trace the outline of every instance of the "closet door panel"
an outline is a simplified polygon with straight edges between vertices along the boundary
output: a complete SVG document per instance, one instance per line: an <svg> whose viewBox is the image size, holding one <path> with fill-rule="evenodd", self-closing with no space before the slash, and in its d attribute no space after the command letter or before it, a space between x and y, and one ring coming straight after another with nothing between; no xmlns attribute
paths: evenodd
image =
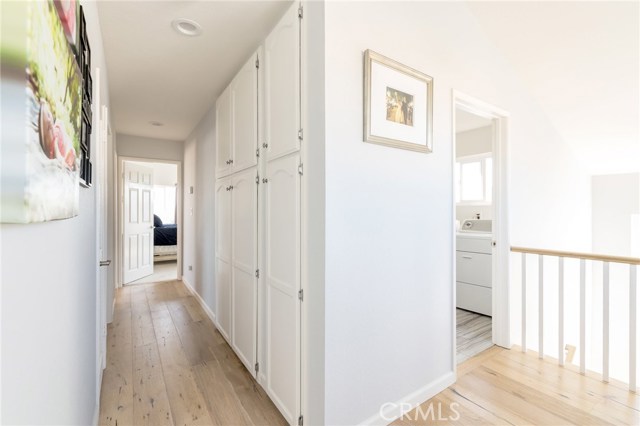
<svg viewBox="0 0 640 426"><path fill-rule="evenodd" d="M298 292L300 288L300 177L298 173L299 155L293 154L267 163L266 207L266 332L266 390L289 423L293 424L299 413L300 355L300 306L298 298Z"/></svg>
<svg viewBox="0 0 640 426"><path fill-rule="evenodd" d="M216 188L216 302L217 306L216 311L216 318L220 332L228 341L231 336L231 307L232 309L231 298L232 268L231 269L232 243L231 212L231 181L227 179L217 181Z"/></svg>
<svg viewBox="0 0 640 426"><path fill-rule="evenodd" d="M230 92L227 88L220 96L216 103L216 176L223 176L227 174L231 171L231 167L230 162L232 154L231 150L232 146L232 122L231 99Z"/></svg>
<svg viewBox="0 0 640 426"><path fill-rule="evenodd" d="M258 96L256 59L257 53L251 56L251 58L243 67L237 75L231 85L232 105L233 140L232 170L235 172L257 165L256 149L258 148L257 121L257 108Z"/></svg>
<svg viewBox="0 0 640 426"><path fill-rule="evenodd" d="M232 265L233 273L232 296L232 346L251 374L255 375L254 365L256 360L257 299L257 279L256 275L257 263L257 185L255 181L257 172L255 167L234 175L232 186L232 232L233 236Z"/></svg>
<svg viewBox="0 0 640 426"><path fill-rule="evenodd" d="M299 40L299 20L296 6L290 8L265 41L265 137L268 144L267 158L271 160L296 151L300 148L300 142L298 136L300 121L300 95Z"/></svg>
<svg viewBox="0 0 640 426"><path fill-rule="evenodd" d="M216 263L217 312L216 315L217 324L220 332L227 341L230 341L231 333L231 284L232 276L230 264L217 258Z"/></svg>

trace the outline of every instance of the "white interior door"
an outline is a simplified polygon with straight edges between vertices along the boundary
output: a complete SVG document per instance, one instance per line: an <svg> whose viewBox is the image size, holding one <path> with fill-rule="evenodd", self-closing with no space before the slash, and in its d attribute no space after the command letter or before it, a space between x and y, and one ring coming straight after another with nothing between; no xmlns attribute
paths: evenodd
<svg viewBox="0 0 640 426"><path fill-rule="evenodd" d="M296 153L267 163L266 206L266 325L267 332L266 341L266 391L289 423L294 425L300 412L300 303L298 296L301 288L300 275L300 178L298 171L300 155Z"/></svg>
<svg viewBox="0 0 640 426"><path fill-rule="evenodd" d="M232 204L232 233L233 237L232 258L232 345L239 357L251 374L255 376L257 311L257 197L256 168L251 168L234 175L231 194Z"/></svg>
<svg viewBox="0 0 640 426"><path fill-rule="evenodd" d="M229 342L231 334L231 308L232 304L231 293L232 269L231 270L232 242L231 211L231 179L217 180L216 189L216 292L217 307L216 318L219 331Z"/></svg>
<svg viewBox="0 0 640 426"><path fill-rule="evenodd" d="M256 151L258 147L257 122L258 86L258 70L255 64L259 53L255 53L251 58L241 69L231 84L233 140L232 147L232 170L236 172L257 165L257 158Z"/></svg>
<svg viewBox="0 0 640 426"><path fill-rule="evenodd" d="M124 280L125 284L153 274L153 213L152 202L153 172L152 168L124 161L124 215L123 220L124 228L123 249Z"/></svg>
<svg viewBox="0 0 640 426"><path fill-rule="evenodd" d="M102 372L106 366L106 327L107 305L107 279L108 273L107 268L111 262L107 257L107 209L106 190L108 185L106 180L107 158L107 132L108 126L107 107L101 106L100 97L100 68L96 68L95 73L94 98L95 102L93 127L96 133L93 158L95 168L93 181L95 182L96 230L96 340L96 370L97 402L99 403Z"/></svg>
<svg viewBox="0 0 640 426"><path fill-rule="evenodd" d="M108 280L108 268L111 264L111 260L108 259L107 238L107 190L108 186L107 171L107 164L108 152L107 148L108 134L108 108L102 105L100 113L100 118L98 132L98 146L96 152L96 174L95 178L96 188L97 220L98 224L97 229L98 243L99 273L98 290L100 294L100 298L99 311L100 313L99 324L100 353L103 370L106 366L107 310L110 306L108 304L107 290Z"/></svg>
<svg viewBox="0 0 640 426"><path fill-rule="evenodd" d="M300 69L299 65L300 45L299 20L297 12L297 6L293 5L265 41L265 135L268 146L268 159L270 160L299 150L300 142L298 133L300 120Z"/></svg>

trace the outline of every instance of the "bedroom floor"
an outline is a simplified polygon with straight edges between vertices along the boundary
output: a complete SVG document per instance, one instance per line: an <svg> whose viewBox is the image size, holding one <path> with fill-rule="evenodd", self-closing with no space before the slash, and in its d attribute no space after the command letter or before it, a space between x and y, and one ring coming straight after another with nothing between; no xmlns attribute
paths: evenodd
<svg viewBox="0 0 640 426"><path fill-rule="evenodd" d="M153 274L130 283L128 285L148 283L157 282L177 280L177 261L172 261L158 262L154 264L154 272Z"/></svg>

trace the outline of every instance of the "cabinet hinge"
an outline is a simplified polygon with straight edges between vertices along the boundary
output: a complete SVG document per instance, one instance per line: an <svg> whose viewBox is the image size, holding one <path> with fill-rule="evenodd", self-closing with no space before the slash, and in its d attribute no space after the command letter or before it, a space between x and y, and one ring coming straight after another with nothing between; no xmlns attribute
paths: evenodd
<svg viewBox="0 0 640 426"><path fill-rule="evenodd" d="M260 278L260 273L259 269L256 269L255 273L255 277L258 278Z"/></svg>
<svg viewBox="0 0 640 426"><path fill-rule="evenodd" d="M259 59L260 58L256 57L255 66L257 68L259 68Z"/></svg>
<svg viewBox="0 0 640 426"><path fill-rule="evenodd" d="M303 6L301 5L299 5L298 12L298 16L301 20L303 17Z"/></svg>
<svg viewBox="0 0 640 426"><path fill-rule="evenodd" d="M303 426L303 422L304 420L302 415L301 414L298 418L298 426Z"/></svg>
<svg viewBox="0 0 640 426"><path fill-rule="evenodd" d="M301 301L305 300L304 299L304 294L303 289L300 289L298 292L298 299Z"/></svg>
<svg viewBox="0 0 640 426"><path fill-rule="evenodd" d="M303 130L301 127L298 132L298 138L301 142L303 139Z"/></svg>
<svg viewBox="0 0 640 426"><path fill-rule="evenodd" d="M260 156L259 152L259 148L257 149L256 150L256 157L259 157Z"/></svg>
<svg viewBox="0 0 640 426"><path fill-rule="evenodd" d="M257 175L255 180L256 184L259 184L260 182L259 175Z"/></svg>
<svg viewBox="0 0 640 426"><path fill-rule="evenodd" d="M259 363L255 363L255 369L256 375L259 371Z"/></svg>
<svg viewBox="0 0 640 426"><path fill-rule="evenodd" d="M303 175L303 164L301 164L303 163L299 164L298 169L298 173L301 175Z"/></svg>

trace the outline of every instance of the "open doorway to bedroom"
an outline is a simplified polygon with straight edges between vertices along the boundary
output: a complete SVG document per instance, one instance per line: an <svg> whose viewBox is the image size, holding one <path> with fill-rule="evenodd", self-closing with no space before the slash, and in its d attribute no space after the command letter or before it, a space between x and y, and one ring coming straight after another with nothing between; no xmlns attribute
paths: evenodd
<svg viewBox="0 0 640 426"><path fill-rule="evenodd" d="M181 275L181 248L180 241L181 227L180 202L181 198L180 183L180 163L132 158L121 158L120 165L122 178L119 185L121 195L120 234L121 284L129 285L178 280Z"/></svg>

